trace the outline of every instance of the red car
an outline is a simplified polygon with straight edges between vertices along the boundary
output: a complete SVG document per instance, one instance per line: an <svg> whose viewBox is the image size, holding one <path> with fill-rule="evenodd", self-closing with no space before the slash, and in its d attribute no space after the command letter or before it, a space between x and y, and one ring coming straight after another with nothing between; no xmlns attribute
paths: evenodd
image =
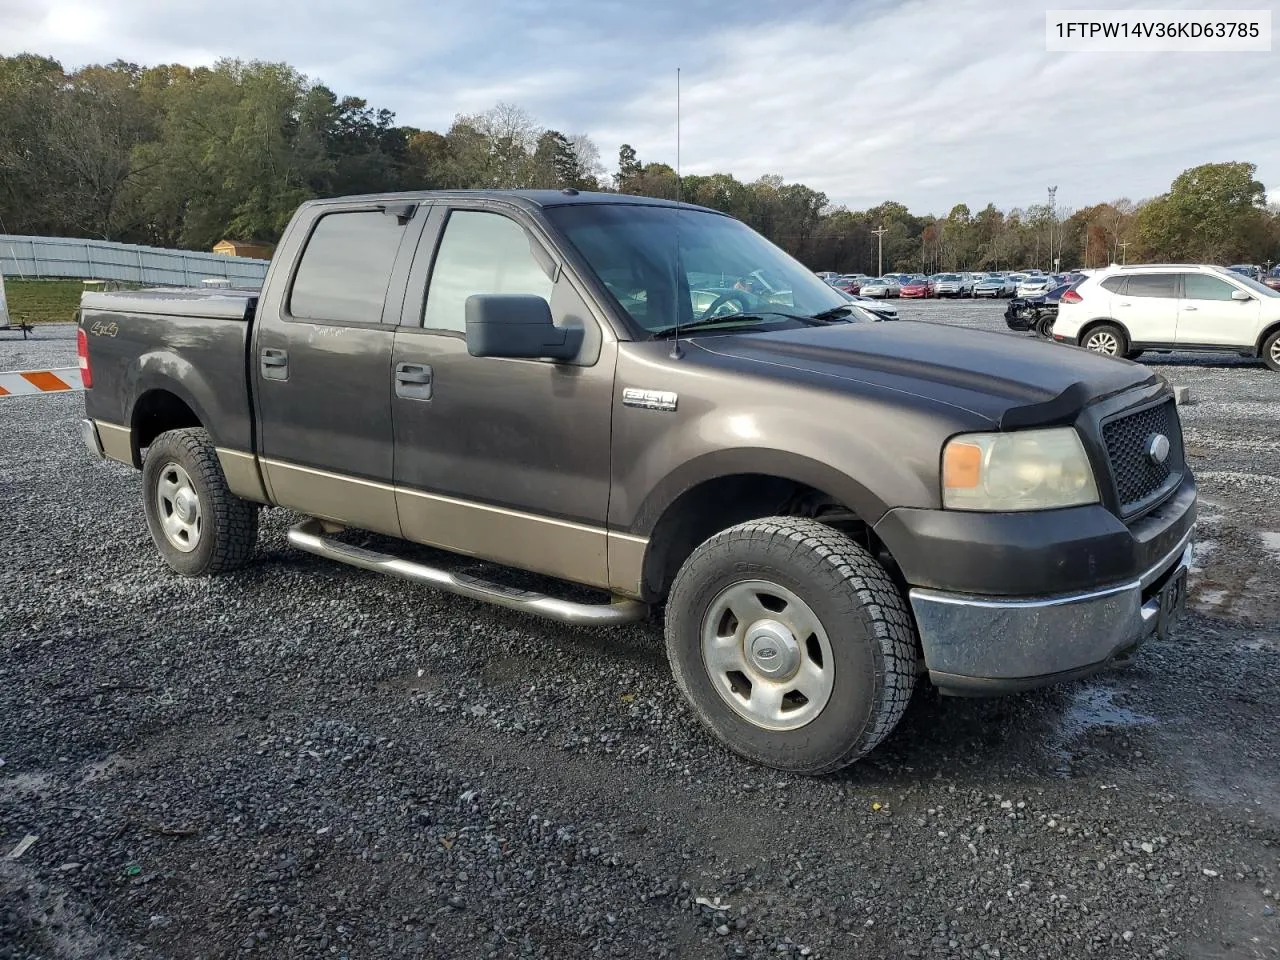
<svg viewBox="0 0 1280 960"><path fill-rule="evenodd" d="M901 286L900 295L903 298L926 298L933 295L933 291L932 286L927 278L916 277L904 282Z"/></svg>
<svg viewBox="0 0 1280 960"><path fill-rule="evenodd" d="M1262 282L1267 286L1275 290L1280 291L1280 274L1265 275Z"/></svg>
<svg viewBox="0 0 1280 960"><path fill-rule="evenodd" d="M835 288L852 295L857 295L860 291L860 281L855 279L837 281L834 285Z"/></svg>

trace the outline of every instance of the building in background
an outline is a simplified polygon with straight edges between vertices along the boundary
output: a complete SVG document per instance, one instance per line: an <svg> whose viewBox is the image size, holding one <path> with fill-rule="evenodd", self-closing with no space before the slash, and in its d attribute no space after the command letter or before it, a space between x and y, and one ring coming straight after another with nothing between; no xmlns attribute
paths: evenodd
<svg viewBox="0 0 1280 960"><path fill-rule="evenodd" d="M264 259L271 259L274 244L256 241L243 241L224 239L213 246L212 251L215 253L230 256Z"/></svg>

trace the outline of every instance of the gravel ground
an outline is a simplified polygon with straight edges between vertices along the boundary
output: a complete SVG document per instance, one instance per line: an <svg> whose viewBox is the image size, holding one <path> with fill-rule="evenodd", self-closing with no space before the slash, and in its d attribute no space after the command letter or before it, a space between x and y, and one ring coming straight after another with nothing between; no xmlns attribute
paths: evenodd
<svg viewBox="0 0 1280 960"><path fill-rule="evenodd" d="M267 511L258 561L231 577L192 581L169 575L148 540L134 472L86 458L77 435L78 395L0 401L0 958L299 957L1123 957L1266 958L1280 956L1280 765L1276 758L1280 664L1280 378L1249 362L1170 356L1151 361L1174 383L1191 386L1194 402L1183 410L1189 453L1205 498L1191 612L1176 639L1148 645L1130 670L1051 690L991 701L944 699L920 689L898 731L868 758L839 775L810 781L750 767L723 752L697 728L670 681L657 623L595 632L565 628L329 563L286 547L287 514ZM0 338L0 371L75 363L70 329L42 327L31 342ZM1001 330L1001 303L903 303L902 316Z"/></svg>

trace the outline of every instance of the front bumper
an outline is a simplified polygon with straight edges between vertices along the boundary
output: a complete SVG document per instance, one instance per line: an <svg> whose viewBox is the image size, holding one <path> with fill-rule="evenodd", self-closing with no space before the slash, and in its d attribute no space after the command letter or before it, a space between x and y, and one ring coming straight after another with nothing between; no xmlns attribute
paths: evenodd
<svg viewBox="0 0 1280 960"><path fill-rule="evenodd" d="M909 595L919 630L931 681L944 693L981 696L1019 691L1087 675L1125 658L1157 631L1167 587L1185 590L1185 576L1192 559L1190 533L1167 558L1127 583L1087 592L1057 595L1036 599L1016 599L953 594L925 589L912 589Z"/></svg>

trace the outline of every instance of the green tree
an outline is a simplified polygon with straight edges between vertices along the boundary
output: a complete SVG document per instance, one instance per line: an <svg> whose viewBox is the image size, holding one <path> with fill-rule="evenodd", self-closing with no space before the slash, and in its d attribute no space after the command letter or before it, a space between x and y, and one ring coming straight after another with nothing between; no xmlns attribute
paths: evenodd
<svg viewBox="0 0 1280 960"><path fill-rule="evenodd" d="M1250 256L1256 256L1259 240L1266 233L1265 188L1256 178L1256 166L1250 162L1204 164L1184 171L1173 182L1170 191L1146 204L1138 215L1137 238L1144 254L1197 262L1228 263Z"/></svg>

